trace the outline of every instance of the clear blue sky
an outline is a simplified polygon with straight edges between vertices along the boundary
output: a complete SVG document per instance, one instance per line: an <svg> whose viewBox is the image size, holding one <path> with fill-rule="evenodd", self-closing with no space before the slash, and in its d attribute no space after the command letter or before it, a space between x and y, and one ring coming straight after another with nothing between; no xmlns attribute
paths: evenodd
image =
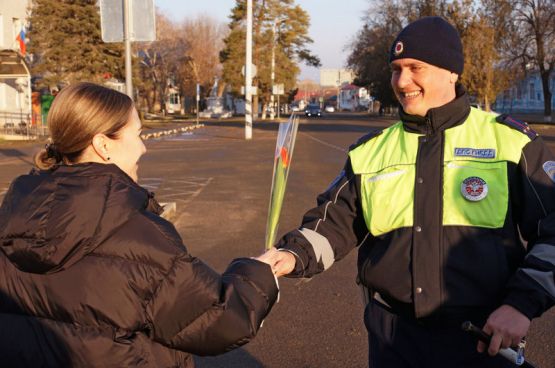
<svg viewBox="0 0 555 368"><path fill-rule="evenodd" d="M296 3L308 12L311 18L309 34L314 41L310 48L313 53L320 57L323 68L335 68L344 67L349 53L345 48L352 40L362 25L362 18L370 4L370 0L296 0ZM173 21L179 21L185 18L193 18L200 14L207 14L224 23L228 23L228 15L235 4L235 0L155 0L156 6ZM319 70L302 65L300 79L312 79L319 82Z"/></svg>

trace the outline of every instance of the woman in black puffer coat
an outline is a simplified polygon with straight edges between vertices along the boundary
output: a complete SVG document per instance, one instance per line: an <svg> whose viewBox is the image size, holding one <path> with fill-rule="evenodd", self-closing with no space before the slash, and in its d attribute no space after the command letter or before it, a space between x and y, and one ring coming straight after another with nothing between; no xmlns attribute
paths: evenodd
<svg viewBox="0 0 555 368"><path fill-rule="evenodd" d="M91 83L79 83L63 89L55 99L48 117L52 143L35 160L40 169L13 181L0 210L0 366L11 367L193 367L191 354L216 355L245 344L253 338L277 298L278 290L270 265L246 258L233 260L222 276L189 254L172 224L158 216L159 207L149 193L137 184L137 162L146 151L140 137L141 124L131 100L121 93Z"/></svg>

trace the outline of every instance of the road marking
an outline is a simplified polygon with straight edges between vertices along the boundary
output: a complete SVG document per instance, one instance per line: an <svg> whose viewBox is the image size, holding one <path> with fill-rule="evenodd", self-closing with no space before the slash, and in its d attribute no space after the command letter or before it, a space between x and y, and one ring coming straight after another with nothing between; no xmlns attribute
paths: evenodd
<svg viewBox="0 0 555 368"><path fill-rule="evenodd" d="M17 164L21 162L22 160L23 159L15 158L9 158L5 159L0 159L0 165Z"/></svg>
<svg viewBox="0 0 555 368"><path fill-rule="evenodd" d="M165 180L161 178L141 178L139 181L140 185L148 190L155 192L157 200L161 202L170 200L182 204L182 205L188 203L201 193L204 188L213 180L213 177L188 177L186 178L181 178Z"/></svg>
<svg viewBox="0 0 555 368"><path fill-rule="evenodd" d="M139 181L139 185L146 189L150 191L155 191L160 185L163 181L163 179L161 178L140 178Z"/></svg>
<svg viewBox="0 0 555 368"><path fill-rule="evenodd" d="M346 153L349 151L345 149L336 145L329 143L313 136L305 132L300 132L300 134L308 136L311 139L324 145L340 151Z"/></svg>

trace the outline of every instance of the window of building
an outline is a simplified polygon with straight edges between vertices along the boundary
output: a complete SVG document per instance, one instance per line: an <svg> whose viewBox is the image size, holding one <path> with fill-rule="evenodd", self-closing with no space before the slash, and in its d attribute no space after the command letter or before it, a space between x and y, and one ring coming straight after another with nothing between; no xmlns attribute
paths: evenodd
<svg viewBox="0 0 555 368"><path fill-rule="evenodd" d="M11 40L12 48L19 50L19 43L16 39L21 30L21 20L18 18L12 18L12 38Z"/></svg>
<svg viewBox="0 0 555 368"><path fill-rule="evenodd" d="M517 99L520 100L522 99L522 84L520 83L517 84L517 89L516 93L517 95Z"/></svg>
<svg viewBox="0 0 555 368"><path fill-rule="evenodd" d="M4 49L8 47L6 47L6 42L4 39L4 27L3 20L3 16L0 12L0 49Z"/></svg>
<svg viewBox="0 0 555 368"><path fill-rule="evenodd" d="M5 109L6 107L6 87L5 83L1 83L0 81L0 110Z"/></svg>
<svg viewBox="0 0 555 368"><path fill-rule="evenodd" d="M179 104L179 95L176 93L171 93L169 96L169 103L172 104Z"/></svg>
<svg viewBox="0 0 555 368"><path fill-rule="evenodd" d="M535 98L535 87L534 82L531 82L529 85L529 94L530 100L534 100Z"/></svg>

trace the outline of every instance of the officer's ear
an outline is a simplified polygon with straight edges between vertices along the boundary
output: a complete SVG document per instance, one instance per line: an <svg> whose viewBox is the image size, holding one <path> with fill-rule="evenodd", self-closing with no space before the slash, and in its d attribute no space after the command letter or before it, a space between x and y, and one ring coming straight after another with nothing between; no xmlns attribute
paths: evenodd
<svg viewBox="0 0 555 368"><path fill-rule="evenodd" d="M455 73L450 73L450 83L454 84L458 81L459 75Z"/></svg>

